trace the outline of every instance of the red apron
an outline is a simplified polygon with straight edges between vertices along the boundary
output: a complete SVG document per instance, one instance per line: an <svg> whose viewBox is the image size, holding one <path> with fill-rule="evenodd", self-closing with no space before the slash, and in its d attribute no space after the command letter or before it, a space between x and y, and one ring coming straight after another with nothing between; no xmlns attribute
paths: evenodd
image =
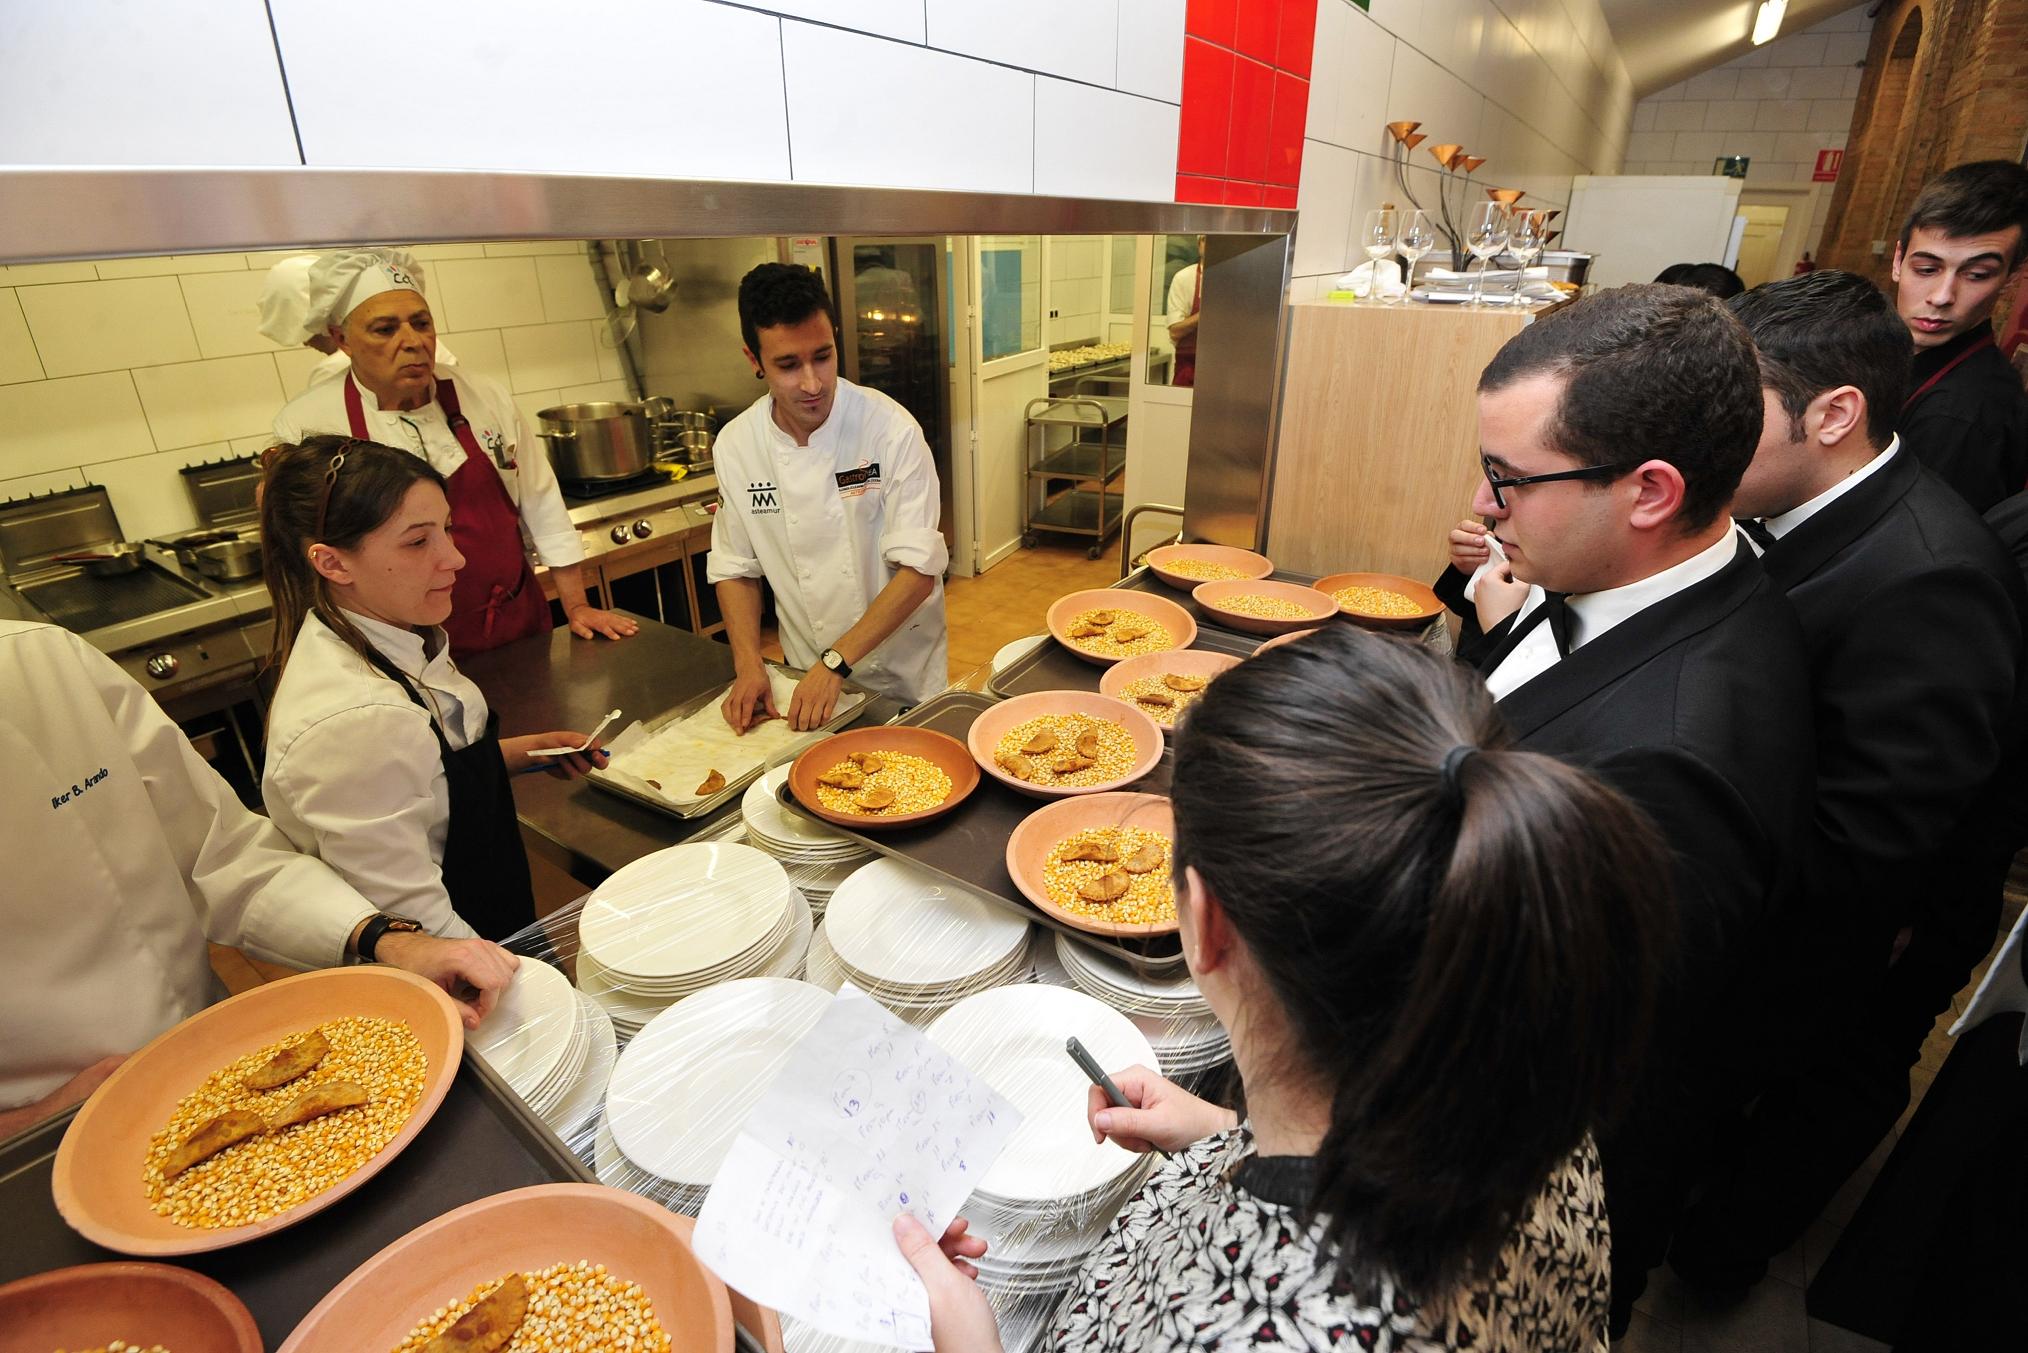
<svg viewBox="0 0 2028 1353"><path fill-rule="evenodd" d="M452 380L438 376L435 397L467 457L445 483L451 515L451 536L465 561L453 584L453 608L445 626L453 655L461 657L551 630L550 609L523 550L520 517L499 475L462 413ZM344 398L352 436L370 441L363 403L351 373L347 373Z"/></svg>
<svg viewBox="0 0 2028 1353"><path fill-rule="evenodd" d="M1176 343L1174 372L1172 378L1172 387L1193 387L1197 348L1197 337L1195 333ZM1201 305L1202 269L1200 264L1197 276L1194 280L1191 315L1198 314Z"/></svg>

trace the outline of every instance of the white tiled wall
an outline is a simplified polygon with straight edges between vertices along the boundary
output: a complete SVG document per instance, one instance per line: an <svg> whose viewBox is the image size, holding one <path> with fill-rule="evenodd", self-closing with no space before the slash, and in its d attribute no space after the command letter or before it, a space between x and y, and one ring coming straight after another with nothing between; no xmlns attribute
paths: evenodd
<svg viewBox="0 0 2028 1353"><path fill-rule="evenodd" d="M1749 155L1747 184L1809 182L1820 150L1845 148L1871 34L1870 5L1862 4L1797 33L1782 36L1725 64L1656 92L1634 105L1624 174L1708 174L1718 156ZM1807 247L1814 251L1819 245L1831 194L1821 191Z"/></svg>
<svg viewBox="0 0 2028 1353"><path fill-rule="evenodd" d="M260 450L279 405L303 390L319 355L307 349L280 350L256 331L258 289L276 254L226 254L0 268L0 499L94 482L107 486L128 539L187 529L196 524L178 470L187 465ZM628 397L617 358L602 338L598 293L581 246L572 243L420 245L439 329L465 368L508 387L527 413L564 401Z"/></svg>
<svg viewBox="0 0 2028 1353"><path fill-rule="evenodd" d="M0 162L449 167L973 189L1172 200L1186 0L605 0L594 16L574 15L547 0L355 0L342 6L309 0L72 0L15 7L0 55Z"/></svg>
<svg viewBox="0 0 2028 1353"><path fill-rule="evenodd" d="M1110 236L1058 236L1049 238L1049 308L1047 340L1051 347L1076 338L1105 338L1106 319L1107 252L1110 246Z"/></svg>
<svg viewBox="0 0 2028 1353"><path fill-rule="evenodd" d="M1388 120L1417 120L1429 140L1407 157L1413 198L1435 214L1439 176L1427 146L1452 141L1487 159L1469 196L1478 199L1480 185L1522 188L1528 205L1566 205L1572 175L1618 172L1632 104L1630 80L1596 0L1373 0L1369 14L1346 0L1319 0L1292 292L1298 298L1322 293L1327 279L1365 260L1348 249L1351 220L1385 201L1410 206L1395 175Z"/></svg>

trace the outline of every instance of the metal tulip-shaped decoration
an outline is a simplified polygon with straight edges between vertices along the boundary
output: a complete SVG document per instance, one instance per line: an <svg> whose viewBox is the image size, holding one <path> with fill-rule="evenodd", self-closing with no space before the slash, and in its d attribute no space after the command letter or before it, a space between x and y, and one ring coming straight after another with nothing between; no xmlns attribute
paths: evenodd
<svg viewBox="0 0 2028 1353"><path fill-rule="evenodd" d="M1452 269L1464 268L1465 251L1457 222L1463 216L1471 194L1471 175L1488 162L1485 157L1471 154L1459 143L1435 143L1425 147L1440 169L1436 215L1439 230L1449 249ZM1428 138L1418 130L1422 124L1415 121L1393 121L1385 125L1396 149L1392 155L1398 186L1405 197L1418 209L1425 209L1409 183L1408 155ZM1521 190L1491 189L1497 200L1509 205L1523 195Z"/></svg>

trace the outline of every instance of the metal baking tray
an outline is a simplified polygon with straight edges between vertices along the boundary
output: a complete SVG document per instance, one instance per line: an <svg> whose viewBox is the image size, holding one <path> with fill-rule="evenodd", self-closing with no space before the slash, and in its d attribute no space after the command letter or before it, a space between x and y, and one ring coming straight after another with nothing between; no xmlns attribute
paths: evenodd
<svg viewBox="0 0 2028 1353"><path fill-rule="evenodd" d="M686 806L635 789L610 777L602 770L592 770L584 777L593 785L609 793L643 805L671 817L687 820L705 816L738 796L770 767L765 762L729 780L722 790ZM651 735L719 701L723 695L715 685L642 723ZM811 733L833 733L856 719L878 695L867 688L847 680L842 683L841 691L864 695L863 701L837 713ZM770 661L768 668L799 680L805 672Z"/></svg>
<svg viewBox="0 0 2028 1353"><path fill-rule="evenodd" d="M901 859L947 879L1036 923L1107 949L1138 970L1151 975L1172 975L1182 962L1180 939L1175 934L1144 939L1114 938L1070 926L1040 910L1018 890L1004 863L1008 839L1021 821L1050 802L1021 795L982 772L980 784L964 802L948 814L916 826L862 834L832 822L823 824L882 854ZM974 720L998 701L993 695L965 690L948 690L895 719L894 724L927 728L964 742ZM1125 788L1130 791L1167 794L1171 778L1166 757L1146 776ZM776 794L784 809L814 821L822 821L801 807L785 781Z"/></svg>
<svg viewBox="0 0 2028 1353"><path fill-rule="evenodd" d="M268 1348L278 1348L309 1311L364 1261L407 1232L466 1203L511 1189L557 1182L597 1182L578 1160L479 1057L465 1056L445 1098L420 1133L371 1182L303 1222L235 1247L168 1260L218 1280L247 1305ZM54 1205L50 1178L56 1152L74 1110L0 1143L0 1257L0 1282L74 1265L131 1260L85 1240L65 1223Z"/></svg>
<svg viewBox="0 0 2028 1353"><path fill-rule="evenodd" d="M986 692L1000 699L1047 690L1098 691L1106 667L1081 659L1045 633L1035 648L988 677ZM1188 648L1249 657L1265 637L1246 635L1202 626Z"/></svg>

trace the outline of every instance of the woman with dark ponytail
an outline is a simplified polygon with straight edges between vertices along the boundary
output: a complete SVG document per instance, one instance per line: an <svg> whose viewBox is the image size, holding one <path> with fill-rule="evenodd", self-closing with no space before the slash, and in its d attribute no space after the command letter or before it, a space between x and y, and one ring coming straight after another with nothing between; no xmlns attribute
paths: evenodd
<svg viewBox="0 0 2028 1353"><path fill-rule="evenodd" d="M563 730L501 740L483 694L452 662L443 628L462 557L451 540L444 479L425 459L394 448L346 437L320 436L271 448L264 458L261 510L265 573L274 607L273 664L281 673L270 712L262 795L271 818L300 851L320 857L394 921L381 924L449 937L503 938L534 921L531 883L508 782L510 773L534 767L572 779L603 758L599 751L547 759L530 756L535 749L578 745L583 735Z"/></svg>
<svg viewBox="0 0 2028 1353"><path fill-rule="evenodd" d="M1629 802L1576 768L1510 747L1491 698L1473 675L1426 649L1343 626L1271 652L1223 675L1187 715L1176 740L1174 861L1184 955L1200 989L1230 1033L1247 1108L1243 1119L1138 1066L1113 1072L1133 1108L1112 1110L1095 1090L1088 1108L1094 1133L1132 1149L1172 1152L1115 1221L1056 1314L1051 1349L1168 1349L1605 1350L1609 1292L1606 1209L1593 1132L1611 1117L1641 1055L1669 926L1666 855L1652 825ZM929 1288L938 1350L997 1347L990 1311L960 1262L982 1250L957 1224L939 1245L906 1217L896 1235Z"/></svg>

